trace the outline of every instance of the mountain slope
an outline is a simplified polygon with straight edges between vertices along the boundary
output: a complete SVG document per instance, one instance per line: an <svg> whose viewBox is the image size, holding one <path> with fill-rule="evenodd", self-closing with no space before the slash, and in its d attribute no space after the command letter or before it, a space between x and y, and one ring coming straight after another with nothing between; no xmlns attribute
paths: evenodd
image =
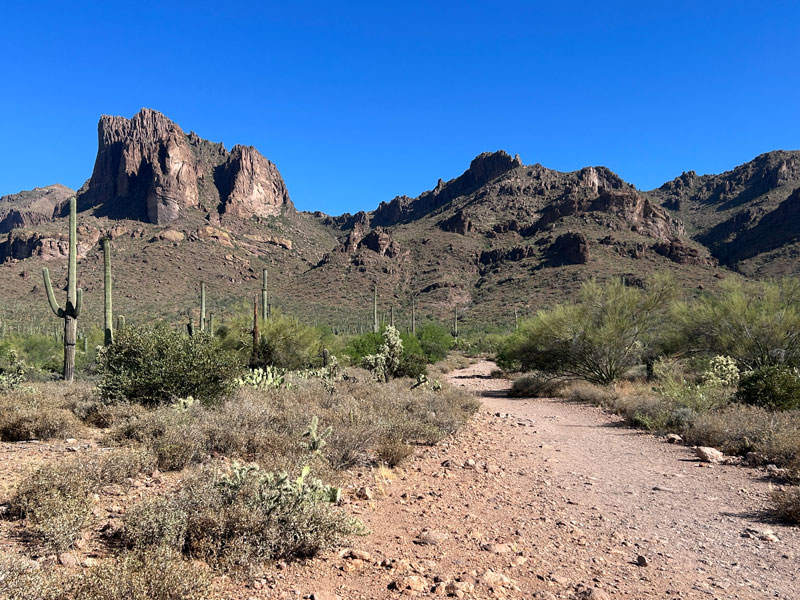
<svg viewBox="0 0 800 600"><path fill-rule="evenodd" d="M732 266L749 275L776 275L800 272L794 259L799 252L800 227L796 218L800 196L800 151L774 151L760 156L723 174L699 176L691 171L648 193L649 197L672 211L685 222L693 238L704 245L725 265Z"/></svg>

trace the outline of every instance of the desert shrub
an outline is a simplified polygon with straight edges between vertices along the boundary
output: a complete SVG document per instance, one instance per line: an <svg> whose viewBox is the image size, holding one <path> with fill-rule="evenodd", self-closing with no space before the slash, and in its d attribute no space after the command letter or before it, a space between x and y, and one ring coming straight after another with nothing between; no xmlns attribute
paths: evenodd
<svg viewBox="0 0 800 600"><path fill-rule="evenodd" d="M428 323L417 329L417 335L422 351L426 359L430 363L434 363L444 360L450 350L453 346L454 340L448 331L444 327L432 323Z"/></svg>
<svg viewBox="0 0 800 600"><path fill-rule="evenodd" d="M18 518L25 518L28 531L46 549L59 552L69 548L89 521L91 505L91 494L106 484L122 482L144 470L152 470L153 461L149 454L140 450L117 450L97 458L78 456L71 460L46 464L23 480L9 503L10 514Z"/></svg>
<svg viewBox="0 0 800 600"><path fill-rule="evenodd" d="M47 439L57 437L68 437L75 434L80 428L80 424L70 411L51 407L40 408L30 406L10 408L0 413L0 441L15 441Z"/></svg>
<svg viewBox="0 0 800 600"><path fill-rule="evenodd" d="M164 547L157 547L146 551L127 553L115 561L105 561L84 572L82 576L74 580L72 596L75 600L185 600L194 599L213 600L216 596L211 585L210 573L195 563L183 559L179 553Z"/></svg>
<svg viewBox="0 0 800 600"><path fill-rule="evenodd" d="M578 303L571 305L560 305L548 311L541 311L533 318L525 321L498 354L498 365L509 370L536 371L603 384L617 381L632 367L639 364L664 323L664 315L674 287L667 278L655 278L646 290L626 286L619 278L602 284L593 280L582 285Z"/></svg>
<svg viewBox="0 0 800 600"><path fill-rule="evenodd" d="M276 313L261 324L261 337L259 347L259 356L250 363L251 368L263 368L270 366L292 370L307 368L321 364L321 353L323 346L323 332L318 328L304 324L295 318Z"/></svg>
<svg viewBox="0 0 800 600"><path fill-rule="evenodd" d="M360 364L365 356L377 354L382 343L382 338L381 333L367 332L350 339L345 347L345 352L351 359L354 364Z"/></svg>
<svg viewBox="0 0 800 600"><path fill-rule="evenodd" d="M684 433L685 440L692 445L712 446L732 455L745 455L751 451L761 456L763 461L794 469L800 468L800 412L796 411L774 412L762 407L733 404L725 408L700 414L694 420L691 427Z"/></svg>
<svg viewBox="0 0 800 600"><path fill-rule="evenodd" d="M509 392L509 397L549 398L561 396L568 384L563 379L546 376L539 374L528 374L514 380L511 390Z"/></svg>
<svg viewBox="0 0 800 600"><path fill-rule="evenodd" d="M383 440L392 437L408 442L434 443L457 430L477 410L477 400L471 395L448 387L436 392L433 386L422 386L412 390L408 379L395 379L379 385L365 373L356 380L352 377L337 382L333 394L324 380L317 378L296 378L289 389L258 389L243 387L230 399L221 405L209 406L195 405L186 410L160 406L114 428L108 434L109 440L121 444L142 443L158 458L159 469L166 470L180 469L189 464L203 462L207 457L220 455L256 463L269 470L295 471L304 464L311 462L317 471L329 469L334 471L370 463ZM326 445L318 452L309 447L309 437L304 436L316 416L319 433L331 430L325 438Z"/></svg>
<svg viewBox="0 0 800 600"><path fill-rule="evenodd" d="M39 563L17 555L2 553L0 557L0 598L7 600L62 600L70 588L70 583L68 578L61 569L49 569L41 567Z"/></svg>
<svg viewBox="0 0 800 600"><path fill-rule="evenodd" d="M800 524L800 486L792 486L773 490L771 497L771 501L773 509L779 518L796 524Z"/></svg>
<svg viewBox="0 0 800 600"><path fill-rule="evenodd" d="M414 379L427 375L427 362L423 356L419 354L410 353L403 351L395 376L398 377L406 377Z"/></svg>
<svg viewBox="0 0 800 600"><path fill-rule="evenodd" d="M800 365L800 280L789 278L776 282L743 282L732 277L721 282L718 293L706 293L695 301L676 303L671 312L671 335L665 337L662 344L669 350L724 355L732 357L744 371L764 366L780 364Z"/></svg>
<svg viewBox="0 0 800 600"><path fill-rule="evenodd" d="M800 409L800 372L795 368L782 365L768 365L744 374L741 378L735 398L739 402L755 406L760 406L774 410L783 410Z"/></svg>
<svg viewBox="0 0 800 600"><path fill-rule="evenodd" d="M63 386L42 384L35 387L27 386L0 394L0 441L17 441L35 439L46 439L56 437L67 437L78 434L82 426L68 408L70 402L65 398ZM83 390L81 384L76 384L75 390Z"/></svg>
<svg viewBox="0 0 800 600"><path fill-rule="evenodd" d="M147 501L136 509L126 520L123 534L128 543L141 546L158 544L188 553L221 568L256 568L269 559L309 557L324 549L337 545L347 537L360 532L363 527L334 505L341 493L309 475L309 468L303 469L299 477L292 479L288 475L265 472L254 465L245 466L234 464L229 472L221 473L206 469L186 480L181 489L167 497Z"/></svg>
<svg viewBox="0 0 800 600"><path fill-rule="evenodd" d="M203 402L219 401L231 392L241 368L236 355L219 348L210 335L198 332L191 337L162 325L152 327L128 326L116 334L115 343L106 348L99 358L100 392L104 400L111 402L129 401L149 405L168 403L190 396Z"/></svg>
<svg viewBox="0 0 800 600"><path fill-rule="evenodd" d="M383 439L380 443L377 449L377 455L380 462L385 464L391 468L395 468L405 461L406 459L414 454L414 448L398 437L391 436Z"/></svg>
<svg viewBox="0 0 800 600"><path fill-rule="evenodd" d="M567 389L565 393L566 398L571 401L588 403L597 406L606 407L613 406L618 396L612 387L580 382L570 385Z"/></svg>

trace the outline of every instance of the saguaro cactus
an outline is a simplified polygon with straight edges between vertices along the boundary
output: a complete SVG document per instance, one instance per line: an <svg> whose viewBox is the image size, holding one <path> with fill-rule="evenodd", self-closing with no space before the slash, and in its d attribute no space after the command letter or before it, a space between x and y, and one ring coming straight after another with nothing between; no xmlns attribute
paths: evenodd
<svg viewBox="0 0 800 600"><path fill-rule="evenodd" d="M257 366L260 355L260 335L258 319L258 302L256 296L253 299L253 321L252 336L253 342L251 358L251 365Z"/></svg>
<svg viewBox="0 0 800 600"><path fill-rule="evenodd" d="M393 305L390 309L390 325L395 328L395 314L394 307Z"/></svg>
<svg viewBox="0 0 800 600"><path fill-rule="evenodd" d="M416 320L415 301L415 297L412 293L411 300L411 333L415 335L416 333Z"/></svg>
<svg viewBox="0 0 800 600"><path fill-rule="evenodd" d="M112 296L111 254L109 238L105 237L102 241L103 260L104 270L104 345L108 346L112 344L114 335L113 326Z"/></svg>
<svg viewBox="0 0 800 600"><path fill-rule="evenodd" d="M262 273L261 303L261 316L262 320L266 320L269 315L268 292L268 272L266 268L262 268Z"/></svg>
<svg viewBox="0 0 800 600"><path fill-rule="evenodd" d="M377 298L377 283L375 283L373 289L373 333L379 333L380 329L379 321L378 317Z"/></svg>
<svg viewBox="0 0 800 600"><path fill-rule="evenodd" d="M67 300L64 308L59 307L53 291L48 269L43 267L43 275L48 301L52 310L56 316L64 320L64 356L63 379L67 382L72 382L74 377L76 336L77 332L77 320L81 311L83 295L82 289L78 288L76 284L77 254L76 246L77 242L76 207L76 201L74 197L69 200L69 239Z"/></svg>
<svg viewBox="0 0 800 600"><path fill-rule="evenodd" d="M206 294L205 283L201 281L200 294L200 331L205 331L206 327Z"/></svg>
<svg viewBox="0 0 800 600"><path fill-rule="evenodd" d="M454 316L453 333L453 337L457 339L458 337L458 315L457 306L454 306Z"/></svg>

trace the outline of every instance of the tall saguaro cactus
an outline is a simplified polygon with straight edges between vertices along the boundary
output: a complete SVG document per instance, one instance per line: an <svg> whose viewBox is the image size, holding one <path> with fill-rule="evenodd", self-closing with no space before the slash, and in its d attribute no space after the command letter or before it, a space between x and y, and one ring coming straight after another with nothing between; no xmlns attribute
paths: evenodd
<svg viewBox="0 0 800 600"><path fill-rule="evenodd" d="M205 331L206 327L206 295L205 282L201 282L200 293L200 331Z"/></svg>
<svg viewBox="0 0 800 600"><path fill-rule="evenodd" d="M260 335L258 317L258 311L257 309L258 305L257 298L253 297L253 315L252 342L251 366L256 366L258 363L260 355Z"/></svg>
<svg viewBox="0 0 800 600"><path fill-rule="evenodd" d="M69 240L67 300L64 308L59 307L53 291L48 269L43 267L43 275L48 301L52 310L56 316L64 320L64 356L63 379L67 382L72 382L74 377L75 357L75 349L77 330L77 320L81 311L83 295L82 289L77 288L76 281L77 259L77 232L76 201L74 197L69 200Z"/></svg>
<svg viewBox="0 0 800 600"><path fill-rule="evenodd" d="M457 339L459 334L458 329L458 313L457 306L458 305L454 306L454 316L453 333L453 337Z"/></svg>
<svg viewBox="0 0 800 600"><path fill-rule="evenodd" d="M415 297L412 293L411 300L411 333L415 335L416 333L416 314Z"/></svg>
<svg viewBox="0 0 800 600"><path fill-rule="evenodd" d="M114 335L113 326L112 296L111 254L110 243L107 237L102 240L102 244L104 272L104 345L108 346L112 344Z"/></svg>
<svg viewBox="0 0 800 600"><path fill-rule="evenodd" d="M269 314L268 293L268 272L266 268L262 268L262 273L261 303L261 316L263 322L268 318Z"/></svg>
<svg viewBox="0 0 800 600"><path fill-rule="evenodd" d="M379 321L378 317L377 298L377 283L375 283L373 289L373 333L379 333L380 329Z"/></svg>

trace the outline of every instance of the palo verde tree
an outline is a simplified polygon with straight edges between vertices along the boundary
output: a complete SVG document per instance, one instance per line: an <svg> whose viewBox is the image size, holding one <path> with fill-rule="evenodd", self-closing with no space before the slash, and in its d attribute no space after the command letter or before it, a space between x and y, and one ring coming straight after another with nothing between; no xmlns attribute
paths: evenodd
<svg viewBox="0 0 800 600"><path fill-rule="evenodd" d="M76 283L77 255L76 245L77 241L76 210L76 201L74 197L69 200L69 237L67 301L62 309L56 300L47 267L43 268L43 277L49 305L56 316L64 320L64 334L63 338L64 354L63 379L67 382L72 382L74 377L75 359L75 348L77 332L77 319L81 312L83 293Z"/></svg>
<svg viewBox="0 0 800 600"><path fill-rule="evenodd" d="M582 286L578 301L574 304L557 306L549 310L538 312L535 317L520 322L519 328L498 353L498 363L505 368L540 371L551 375L581 379L602 384L614 382L623 376L626 371L640 363L650 350L664 325L666 315L673 299L675 285L668 276L659 276L650 281L645 289L626 286L620 278L602 284L592 280Z"/></svg>

